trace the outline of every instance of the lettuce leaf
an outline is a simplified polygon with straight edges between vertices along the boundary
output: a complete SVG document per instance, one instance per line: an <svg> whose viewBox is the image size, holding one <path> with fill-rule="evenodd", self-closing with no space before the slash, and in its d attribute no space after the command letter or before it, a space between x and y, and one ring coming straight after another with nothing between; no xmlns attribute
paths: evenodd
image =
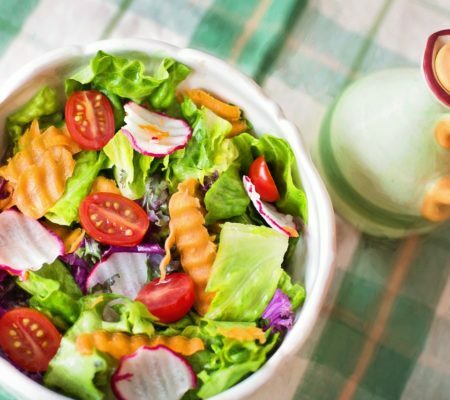
<svg viewBox="0 0 450 400"><path fill-rule="evenodd" d="M46 86L39 90L28 102L15 112L8 117L6 121L6 129L14 145L16 150L20 150L17 147L18 140L29 123L36 119L40 120L41 118L46 117L41 125L45 124L45 119L55 122L61 120L61 114L57 113L60 106L58 100L56 90Z"/></svg>
<svg viewBox="0 0 450 400"><path fill-rule="evenodd" d="M221 174L217 180L206 193L204 201L207 212L205 218L207 225L218 220L223 220L244 214L250 202L250 200L244 188L241 177L237 168L231 165L226 171Z"/></svg>
<svg viewBox="0 0 450 400"><path fill-rule="evenodd" d="M80 310L78 300L81 298L82 294L78 286L75 282L70 272L63 263L57 260L51 264L48 264L36 272L30 271L28 275L28 279L24 281L17 280L17 284L32 295L29 302L30 306L44 313L58 326L63 329L67 329L70 325L74 323L78 317Z"/></svg>
<svg viewBox="0 0 450 400"><path fill-rule="evenodd" d="M290 275L283 270L280 279L278 283L278 288L285 294L289 297L293 310L296 310L304 302L306 295L306 291L304 287L296 283L292 283Z"/></svg>
<svg viewBox="0 0 450 400"><path fill-rule="evenodd" d="M206 290L216 293L205 317L213 320L234 321L256 321L260 316L273 296L282 272L281 264L288 245L288 237L270 228L259 226L238 224L229 222L224 224L220 235L220 242L217 255L213 266Z"/></svg>
<svg viewBox="0 0 450 400"><path fill-rule="evenodd" d="M90 65L80 71L66 81L66 94L69 95L74 91L86 88L94 88L103 92L109 97L115 109L120 108L120 102L118 98L130 99L138 103L148 100L154 108L164 109L170 106L175 100L175 91L178 84L187 77L190 72L189 68L171 58L164 58L156 68L152 68L152 72L146 72L144 62L137 60L132 60L122 57L115 56L99 51L95 57L91 60Z"/></svg>
<svg viewBox="0 0 450 400"><path fill-rule="evenodd" d="M90 192L93 182L101 170L107 166L107 158L103 152L87 151L82 151L78 157L76 162L74 171L72 175L66 183L66 187L63 195L50 210L46 213L45 217L52 222L62 225L69 225L78 220L78 211L80 203Z"/></svg>
<svg viewBox="0 0 450 400"><path fill-rule="evenodd" d="M255 341L240 341L224 337L218 332L218 328L252 327L257 325L255 323L211 321L206 319L201 319L198 326L191 326L184 329L182 335L189 337L199 337L205 342L206 346L205 350L188 357L189 362L197 373L202 383L196 395L201 398L209 398L227 389L235 384L252 372L256 371L266 361L268 353L273 349L277 342L279 335L273 335L266 333L267 342L263 345Z"/></svg>
<svg viewBox="0 0 450 400"><path fill-rule="evenodd" d="M168 178L174 187L177 183L189 178L196 178L202 183L205 176L212 175L216 170L219 174L227 169L238 156L238 152L231 140L226 138L231 130L231 124L227 121L219 117L207 108L199 109L186 97L181 107L184 118L188 120L193 130L193 134L186 148L178 151L171 155L168 167Z"/></svg>
<svg viewBox="0 0 450 400"><path fill-rule="evenodd" d="M108 393L110 376L113 370L117 365L117 361L110 357L95 350L91 355L82 355L76 350L75 343L77 336L85 332L92 332L97 330L120 331L132 334L146 334L150 336L154 334L154 329L152 323L152 318L143 304L135 302L121 296L108 294L94 295L84 297L81 301L82 310L79 318L63 338L58 352L52 360L44 377L44 383L49 387L58 389L64 393L77 398L99 400L105 398L105 393Z"/></svg>
<svg viewBox="0 0 450 400"><path fill-rule="evenodd" d="M120 190L123 195L133 200L140 198L145 194L145 185L148 171L153 160L153 157L143 155L134 151L127 137L120 131L107 143L103 150L114 166L114 176Z"/></svg>
<svg viewBox="0 0 450 400"><path fill-rule="evenodd" d="M246 132L233 138L233 144L239 149L239 162L241 166L241 171L246 174L254 158L263 154L270 167L271 171L280 193L280 199L276 204L277 208L281 211L285 213L300 217L307 223L307 201L306 196L299 182L297 166L294 154L289 144L283 139L268 135L264 135L257 139Z"/></svg>

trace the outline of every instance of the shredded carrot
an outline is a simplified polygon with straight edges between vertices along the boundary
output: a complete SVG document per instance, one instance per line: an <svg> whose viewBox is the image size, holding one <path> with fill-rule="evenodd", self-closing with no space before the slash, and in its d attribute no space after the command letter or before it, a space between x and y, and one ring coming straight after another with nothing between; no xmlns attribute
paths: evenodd
<svg viewBox="0 0 450 400"><path fill-rule="evenodd" d="M194 179L189 179L179 184L177 193L173 194L169 201L170 229L170 234L165 243L166 256L162 261L160 265L161 276L164 280L165 272L165 268L170 261L170 250L174 243L180 253L182 267L185 272L190 275L194 283L195 295L195 302L194 307L200 315L205 315L214 295L213 293L207 293L205 289L209 279L211 268L216 256L216 246L210 239L208 231L204 225L205 222L199 199L195 195L198 182Z"/></svg>
<svg viewBox="0 0 450 400"><path fill-rule="evenodd" d="M90 194L101 192L106 192L111 193L122 194L121 193L117 186L115 181L104 177L102 176L98 176L94 181L91 190Z"/></svg>
<svg viewBox="0 0 450 400"><path fill-rule="evenodd" d="M266 338L264 333L262 329L255 327L237 327L227 328L219 327L218 332L223 336L229 338L235 339L239 341L247 341L258 340L262 344L266 343Z"/></svg>
<svg viewBox="0 0 450 400"><path fill-rule="evenodd" d="M67 227L56 224L46 220L42 222L45 227L56 234L62 241L64 245L66 253L72 253L77 250L78 247L85 235L85 231L80 228L71 229Z"/></svg>
<svg viewBox="0 0 450 400"><path fill-rule="evenodd" d="M235 121L231 122L232 128L230 132L227 136L229 138L236 136L244 132L248 129L248 126L246 120L237 120L239 121Z"/></svg>
<svg viewBox="0 0 450 400"><path fill-rule="evenodd" d="M157 336L149 338L144 335L130 335L120 332L95 331L91 333L84 333L78 336L76 340L76 348L79 353L85 355L92 354L93 350L95 349L108 354L117 359L133 353L139 348L143 346L156 347L154 346L163 345L176 352L182 355L188 356L204 349L204 345L202 340L198 338L187 338L183 336Z"/></svg>
<svg viewBox="0 0 450 400"><path fill-rule="evenodd" d="M191 89L186 92L187 96L199 107L204 106L208 108L216 114L221 117L227 120L232 121L238 121L241 116L241 111L239 107L232 105L226 103L214 97L210 94L203 90L199 89Z"/></svg>

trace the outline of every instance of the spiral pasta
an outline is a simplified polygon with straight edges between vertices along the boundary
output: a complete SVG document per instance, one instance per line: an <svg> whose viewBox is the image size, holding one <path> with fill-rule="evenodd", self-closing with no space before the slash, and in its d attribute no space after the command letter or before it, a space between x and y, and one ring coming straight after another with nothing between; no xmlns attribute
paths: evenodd
<svg viewBox="0 0 450 400"><path fill-rule="evenodd" d="M130 335L120 332L95 331L91 333L84 333L78 336L76 342L76 348L78 352L84 355L92 354L94 348L105 353L110 354L113 358L119 359L126 355L132 354L139 348L143 346L155 347L153 346L163 345L176 352L182 355L188 356L204 349L204 344L202 340L198 338L189 338L182 336L156 336L149 338L144 335Z"/></svg>
<svg viewBox="0 0 450 400"><path fill-rule="evenodd" d="M214 296L214 293L206 293L205 289L210 275L211 268L216 256L216 246L211 240L207 230L204 225L204 217L202 213L199 200L195 195L195 193L198 183L195 179L189 179L179 184L177 192L171 197L169 202L170 228L170 234L165 243L166 255L162 261L160 267L162 280L165 276L165 268L170 261L170 248L175 244L181 256L181 264L185 272L190 275L194 283L195 293L195 308L200 315L205 314Z"/></svg>

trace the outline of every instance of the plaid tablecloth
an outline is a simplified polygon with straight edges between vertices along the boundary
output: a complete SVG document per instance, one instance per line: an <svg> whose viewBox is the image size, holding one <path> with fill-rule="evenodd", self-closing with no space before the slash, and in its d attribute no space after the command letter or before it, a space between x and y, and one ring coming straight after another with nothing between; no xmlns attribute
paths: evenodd
<svg viewBox="0 0 450 400"><path fill-rule="evenodd" d="M181 46L188 46L205 50L227 60L256 79L283 108L287 116L299 126L307 143L311 145L315 140L326 108L351 80L365 73L390 66L419 65L427 34L450 26L450 0L232 0L86 0L68 1L46 0L0 0L0 82L23 64L46 51L67 44L84 43L111 37L141 37L159 39ZM362 234L338 218L338 253L337 269L329 295L316 328L300 354L284 367L273 381L266 383L252 399L367 399L374 400L397 399L450 399L450 226L446 226L428 236L413 237L402 240L381 240Z"/></svg>

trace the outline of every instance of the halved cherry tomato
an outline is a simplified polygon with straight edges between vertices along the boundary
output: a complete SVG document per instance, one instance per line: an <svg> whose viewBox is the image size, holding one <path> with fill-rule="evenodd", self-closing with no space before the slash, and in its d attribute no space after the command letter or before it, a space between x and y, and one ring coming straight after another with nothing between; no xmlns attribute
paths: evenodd
<svg viewBox="0 0 450 400"><path fill-rule="evenodd" d="M185 273L173 273L167 276L163 282L158 277L144 286L139 293L136 299L144 304L153 315L159 318L161 322L166 323L174 322L182 318L192 308L195 299L194 284L192 278Z"/></svg>
<svg viewBox="0 0 450 400"><path fill-rule="evenodd" d="M56 353L59 347L61 339L61 335L47 317L38 311L28 308L16 308L5 313L0 319L0 347L15 364L24 369L30 372L41 372L47 370L50 361Z"/></svg>
<svg viewBox="0 0 450 400"><path fill-rule="evenodd" d="M260 196L263 201L272 202L279 200L280 196L276 185L265 160L264 156L259 156L251 165L249 171L249 177L252 182L255 186L256 190Z"/></svg>
<svg viewBox="0 0 450 400"><path fill-rule="evenodd" d="M65 117L68 130L73 139L84 149L99 150L105 146L113 136L115 132L114 116L112 108L110 103L106 96L99 92L94 90L88 91L78 91L73 93L69 98L66 104L65 111Z"/></svg>
<svg viewBox="0 0 450 400"><path fill-rule="evenodd" d="M140 243L142 239L149 227L149 221L146 212L135 202L115 193L99 192L90 195L83 200L80 206L79 212L80 220L82 226L88 234L101 243L112 245L125 246L134 246Z"/></svg>

